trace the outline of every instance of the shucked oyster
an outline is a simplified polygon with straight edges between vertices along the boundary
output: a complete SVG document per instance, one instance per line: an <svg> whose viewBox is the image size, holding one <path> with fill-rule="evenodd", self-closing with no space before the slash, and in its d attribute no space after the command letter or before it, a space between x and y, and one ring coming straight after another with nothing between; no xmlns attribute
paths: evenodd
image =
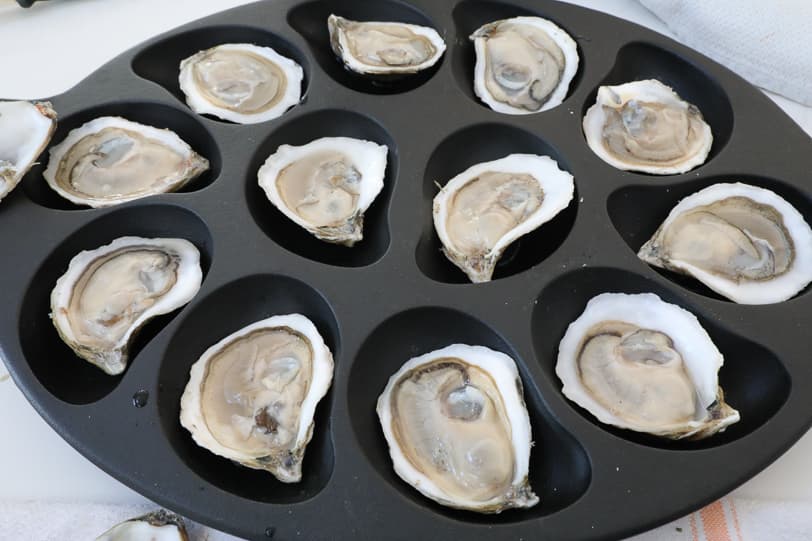
<svg viewBox="0 0 812 541"><path fill-rule="evenodd" d="M713 138L711 130L697 107L683 100L671 88L656 80L642 80L615 86L601 86L598 91L596 102L587 112L583 120L583 128L588 145L599 158L619 169L665 175L683 173L704 163L711 148Z"/></svg>
<svg viewBox="0 0 812 541"><path fill-rule="evenodd" d="M63 141L51 148L48 166L43 174L50 187L60 195L74 203L96 208L111 206L155 194L176 191L208 169L209 162L195 152L172 131L148 126L117 117L100 117L72 130Z"/></svg>
<svg viewBox="0 0 812 541"><path fill-rule="evenodd" d="M199 253L193 244L183 239L162 238L150 239L135 237L120 237L110 244L93 250L81 252L72 259L66 272L58 280L51 294L51 318L61 338L76 354L112 375L122 373L128 361L128 348L135 334L149 320L156 316L170 312L189 302L199 289L202 277Z"/></svg>
<svg viewBox="0 0 812 541"><path fill-rule="evenodd" d="M281 55L271 48L248 44L223 44L197 53L183 60L180 65L179 84L191 109L199 114L211 114L222 119L242 124L260 123L281 116L285 111L300 101L303 70L295 61Z"/></svg>
<svg viewBox="0 0 812 541"><path fill-rule="evenodd" d="M532 442L530 422L522 393L522 385L513 358L485 347L456 344L410 359L391 377L377 404L377 411L395 471L402 479L427 497L445 506L487 513L497 513L512 507L530 507L539 502L528 482L529 459Z"/></svg>
<svg viewBox="0 0 812 541"><path fill-rule="evenodd" d="M638 256L650 264L692 276L725 297L742 304L765 304L788 300L812 282L812 230L803 217L792 205L772 191L740 183L720 183L708 187L682 200L670 213L649 241L641 247Z"/></svg>
<svg viewBox="0 0 812 541"><path fill-rule="evenodd" d="M673 439L701 439L723 430L740 419L738 412L725 403L717 375L724 359L694 315L678 306L664 302L656 295L649 293L639 294L605 293L590 299L585 310L568 328L559 346L556 373L562 382L564 396L587 410L603 423Z"/></svg>
<svg viewBox="0 0 812 541"><path fill-rule="evenodd" d="M188 541L188 537L182 517L163 510L159 510L118 524L97 538L96 541Z"/></svg>
<svg viewBox="0 0 812 541"><path fill-rule="evenodd" d="M451 179L434 198L433 209L434 226L443 245L444 255L468 275L471 282L484 282L490 280L496 265L503 252L512 242L550 220L569 205L574 193L573 176L558 168L558 163L549 157L526 154L513 154L500 159L475 165Z"/></svg>
<svg viewBox="0 0 812 541"><path fill-rule="evenodd" d="M436 64L443 54L446 48L444 41L433 28L397 22L365 22L353 21L333 14L328 17L328 27L332 49L348 69L359 74L374 75L409 74L424 70Z"/></svg>
<svg viewBox="0 0 812 541"><path fill-rule="evenodd" d="M251 468L267 470L283 483L299 482L305 449L313 434L315 407L329 389L333 375L333 357L313 323L301 314L272 316L247 326L224 338L209 348L191 368L190 377L181 399L180 423L190 431L196 443L214 453Z"/></svg>
<svg viewBox="0 0 812 541"><path fill-rule="evenodd" d="M329 242L351 246L362 239L363 215L383 187L388 147L369 141L344 137L325 137L301 146L282 145L266 161L258 173L259 184L271 202L287 217L320 239Z"/></svg>
<svg viewBox="0 0 812 541"><path fill-rule="evenodd" d="M32 103L23 101L0 102L0 200L10 193L34 163L50 140L56 126L56 113L49 102Z"/></svg>
<svg viewBox="0 0 812 541"><path fill-rule="evenodd" d="M482 26L469 37L474 43L476 55L474 82L475 93L484 103L497 112L508 114L531 114L552 108L560 104L566 96L571 81L577 71L579 60L576 43L565 31L550 21L539 17L524 16L497 21Z"/></svg>

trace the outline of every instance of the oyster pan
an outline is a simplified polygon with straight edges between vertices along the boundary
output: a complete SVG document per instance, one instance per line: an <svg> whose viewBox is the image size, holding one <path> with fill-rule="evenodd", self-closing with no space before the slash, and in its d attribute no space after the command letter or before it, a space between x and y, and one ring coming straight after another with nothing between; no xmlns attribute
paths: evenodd
<svg viewBox="0 0 812 541"><path fill-rule="evenodd" d="M57 115L49 102L39 102L15 101L13 102L0 102L0 201L14 189L22 178L35 162L50 140L56 127Z"/></svg>
<svg viewBox="0 0 812 541"><path fill-rule="evenodd" d="M717 183L684 198L669 214L650 240L639 249L638 257L650 264L692 276L716 292L738 303L747 304L763 304L780 302L791 298L812 282L812 228L791 204L772 191L741 183Z"/></svg>
<svg viewBox="0 0 812 541"><path fill-rule="evenodd" d="M250 468L268 471L282 482L293 483L301 480L305 449L313 434L315 409L330 387L333 375L333 357L313 323L302 314L274 316L251 324L231 334L207 349L191 369L189 381L181 398L180 422L191 434L196 443L212 452Z"/></svg>
<svg viewBox="0 0 812 541"><path fill-rule="evenodd" d="M416 73L435 65L443 55L446 46L441 36L433 28L399 22L355 21L332 14L327 19L331 48L348 70L364 75L391 75Z"/></svg>
<svg viewBox="0 0 812 541"><path fill-rule="evenodd" d="M723 391L718 384L718 373L724 358L694 315L676 305L664 302L655 294L604 293L591 299L582 314L570 324L559 346L556 373L563 384L562 392L566 397L591 413L602 423L672 439L701 439L712 435L739 421L739 413L725 403Z"/></svg>
<svg viewBox="0 0 812 541"><path fill-rule="evenodd" d="M321 240L350 247L363 238L363 215L382 189L386 168L388 147L369 141L345 137L324 137L301 146L282 145L265 162L258 172L258 182L268 198L285 216Z"/></svg>
<svg viewBox="0 0 812 541"><path fill-rule="evenodd" d="M208 169L209 162L194 151L172 131L136 123L120 117L99 117L71 131L63 141L51 148L48 166L43 174L49 186L62 197L74 203L97 208L115 205L156 194L176 191Z"/></svg>
<svg viewBox="0 0 812 541"><path fill-rule="evenodd" d="M433 203L433 219L435 229L442 243L445 256L468 275L473 283L490 281L496 265L505 249L514 241L550 220L569 205L574 193L574 183L572 175L560 169L556 161L549 157L526 154L512 154L497 160L476 164L449 180L435 197Z"/></svg>
<svg viewBox="0 0 812 541"><path fill-rule="evenodd" d="M476 95L492 109L500 113L517 115L537 113L557 106L565 99L570 84L578 69L579 59L576 43L565 31L549 20L539 17L523 16L491 22L477 29L469 38L474 42L476 60L473 85Z"/></svg>
<svg viewBox="0 0 812 541"><path fill-rule="evenodd" d="M427 497L445 506L485 513L497 513L512 507L531 507L539 502L528 482L529 457L532 444L529 418L523 397L522 384L515 363L509 356L485 347L456 344L409 359L390 379L377 402L377 411L395 471L403 480Z"/></svg>
<svg viewBox="0 0 812 541"><path fill-rule="evenodd" d="M713 138L710 126L704 121L701 111L694 105L685 101L671 88L657 80L650 79L613 86L600 86L595 104L588 109L583 120L583 129L588 145L597 156L617 169L663 175L684 173L704 163L711 149Z"/></svg>
<svg viewBox="0 0 812 541"><path fill-rule="evenodd" d="M243 43L231 43L220 45L197 53L183 60L180 65L179 84L186 97L187 105L198 114L210 114L222 119L242 124L250 124L264 122L278 117L300 101L303 70L298 63L278 53L272 48Z"/></svg>
<svg viewBox="0 0 812 541"><path fill-rule="evenodd" d="M134 336L145 323L157 315L168 313L188 303L200 288L202 277L199 252L194 245L184 239L121 237L109 244L93 250L80 252L71 261L67 270L58 280L51 294L51 319L62 340L79 356L112 375L123 373L128 360L128 350Z"/></svg>

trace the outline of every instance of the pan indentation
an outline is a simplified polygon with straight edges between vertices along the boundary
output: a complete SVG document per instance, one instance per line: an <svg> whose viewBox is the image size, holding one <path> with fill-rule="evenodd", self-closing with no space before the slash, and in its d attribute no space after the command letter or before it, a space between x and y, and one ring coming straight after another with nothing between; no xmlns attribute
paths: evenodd
<svg viewBox="0 0 812 541"><path fill-rule="evenodd" d="M161 204L132 206L111 211L86 225L68 237L47 257L33 277L24 297L20 315L19 337L23 353L32 370L42 385L58 398L71 404L88 404L103 398L117 386L123 376L111 376L76 355L60 338L50 319L50 293L57 280L66 270L71 259L81 251L98 248L122 236L161 237L176 237L191 241L200 251L204 279L212 260L213 242L207 226L196 214L178 206ZM154 318L143 327L137 335L130 350L129 366L138 362L138 352L181 311L182 307L173 312Z"/></svg>
<svg viewBox="0 0 812 541"><path fill-rule="evenodd" d="M347 398L350 418L358 446L377 473L398 492L418 505L456 520L482 524L519 522L550 514L569 506L580 498L590 484L591 472L589 461L579 442L554 420L545 408L522 360L511 346L492 328L471 316L452 309L440 307L421 307L402 312L384 321L366 338L350 371ZM485 515L446 508L426 498L398 477L394 470L376 412L376 403L389 378L410 358L455 343L482 345L505 353L516 361L524 386L524 396L530 417L534 444L531 453L529 474L530 484L540 499L540 504L528 509L509 509L497 515Z"/></svg>
<svg viewBox="0 0 812 541"><path fill-rule="evenodd" d="M158 376L157 408L163 431L177 455L192 471L211 484L240 497L268 503L287 504L304 501L313 497L326 486L333 472L334 456L330 418L332 390L321 400L316 410L313 437L305 450L301 482L288 484L279 481L268 472L240 466L195 444L189 432L179 424L180 399L188 380L190 369L206 349L224 337L252 323L271 316L295 313L303 314L312 321L330 349L336 363L340 362L340 336L337 322L328 301L318 292L301 281L283 275L252 275L227 284L211 293L193 308L178 327L167 348Z"/></svg>

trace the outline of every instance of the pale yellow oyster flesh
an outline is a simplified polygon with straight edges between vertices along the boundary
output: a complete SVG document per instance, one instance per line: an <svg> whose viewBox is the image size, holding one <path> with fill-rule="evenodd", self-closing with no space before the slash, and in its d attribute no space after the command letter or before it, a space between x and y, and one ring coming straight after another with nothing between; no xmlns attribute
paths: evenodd
<svg viewBox="0 0 812 541"><path fill-rule="evenodd" d="M693 276L715 291L738 303L759 304L779 302L792 297L812 281L812 230L800 213L785 200L772 191L740 183L720 183L709 186L682 200L671 212L649 241L640 248L637 256L653 265Z"/></svg>
<svg viewBox="0 0 812 541"><path fill-rule="evenodd" d="M403 23L369 21L365 22L349 20L332 14L328 19L328 26L332 49L348 69L363 74L403 74L414 73L429 67L437 62L445 49L445 44L437 32L431 28Z"/></svg>
<svg viewBox="0 0 812 541"><path fill-rule="evenodd" d="M209 162L195 152L173 132L136 123L117 117L100 117L70 132L64 141L51 149L50 160L44 175L49 185L63 197L75 203L98 207L110 206L155 194L176 191L208 169Z"/></svg>
<svg viewBox="0 0 812 541"><path fill-rule="evenodd" d="M529 456L532 444L529 418L522 394L522 386L515 363L508 355L481 346L453 345L410 359L390 379L378 401L377 411L396 473L425 496L449 507L485 513L498 513L509 508L531 507L539 502L528 481Z"/></svg>
<svg viewBox="0 0 812 541"><path fill-rule="evenodd" d="M53 110L50 102L4 101L0 101L0 201L10 193L34 164L41 153L49 142L55 130L57 122L57 113Z"/></svg>
<svg viewBox="0 0 812 541"><path fill-rule="evenodd" d="M112 375L121 373L127 365L129 343L136 332L151 317L171 311L188 302L199 289L201 278L198 250L190 243L181 239L143 239L135 237L122 237L111 244L92 251L82 252L72 260L68 270L57 282L51 296L51 318L62 339L76 354Z"/></svg>
<svg viewBox="0 0 812 541"><path fill-rule="evenodd" d="M189 381L181 399L181 424L190 431L197 444L247 467L268 471L282 482L291 483L301 481L305 449L313 434L313 417L316 405L329 388L333 371L332 355L311 321L299 314L272 317L243 328L210 347L192 367Z"/></svg>

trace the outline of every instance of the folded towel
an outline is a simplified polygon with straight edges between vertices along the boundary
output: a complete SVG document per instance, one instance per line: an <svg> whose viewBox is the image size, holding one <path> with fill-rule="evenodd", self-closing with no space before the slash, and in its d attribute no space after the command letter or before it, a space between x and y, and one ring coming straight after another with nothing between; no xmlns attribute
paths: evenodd
<svg viewBox="0 0 812 541"><path fill-rule="evenodd" d="M682 0L638 0L662 20L681 41L723 64L754 84L812 107L812 39L809 34L812 23L812 0L773 0L767 1L741 0L688 1Z"/></svg>

